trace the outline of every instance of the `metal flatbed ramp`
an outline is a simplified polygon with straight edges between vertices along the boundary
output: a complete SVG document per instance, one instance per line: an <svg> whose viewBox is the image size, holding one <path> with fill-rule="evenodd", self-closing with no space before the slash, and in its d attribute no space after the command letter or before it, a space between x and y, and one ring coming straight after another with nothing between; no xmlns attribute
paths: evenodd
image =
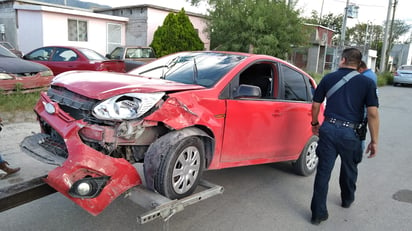
<svg viewBox="0 0 412 231"><path fill-rule="evenodd" d="M204 180L201 180L198 187L199 188L204 188L187 197L181 199L171 200L155 192L151 191L147 189L143 186L139 186L132 189L127 195L128 198L140 206L148 210L148 211L138 216L137 219L138 223L143 224L147 223L154 220L158 218L162 218L166 222L175 214L183 210L186 206L191 205L217 195L222 194L224 190L222 186L216 185Z"/></svg>
<svg viewBox="0 0 412 231"><path fill-rule="evenodd" d="M56 192L55 190L43 182L43 178L47 176L42 176L25 182L13 185L9 187L3 188L0 189L0 212L2 212L32 201L43 197Z"/></svg>

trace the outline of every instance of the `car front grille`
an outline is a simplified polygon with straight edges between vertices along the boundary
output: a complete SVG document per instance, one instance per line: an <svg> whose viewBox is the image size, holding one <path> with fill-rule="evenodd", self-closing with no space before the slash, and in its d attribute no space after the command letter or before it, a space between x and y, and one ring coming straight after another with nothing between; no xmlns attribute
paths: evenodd
<svg viewBox="0 0 412 231"><path fill-rule="evenodd" d="M47 94L51 100L58 103L61 109L77 120L81 119L90 118L91 112L94 106L99 100L92 99L78 94L61 87L52 86L48 91Z"/></svg>
<svg viewBox="0 0 412 231"><path fill-rule="evenodd" d="M23 73L15 73L14 75L17 77L31 77L35 76L40 72L25 72Z"/></svg>

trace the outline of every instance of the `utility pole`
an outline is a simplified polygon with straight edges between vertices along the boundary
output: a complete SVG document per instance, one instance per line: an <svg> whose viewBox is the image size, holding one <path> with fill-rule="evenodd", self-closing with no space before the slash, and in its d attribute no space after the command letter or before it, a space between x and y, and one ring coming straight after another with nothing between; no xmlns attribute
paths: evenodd
<svg viewBox="0 0 412 231"><path fill-rule="evenodd" d="M393 27L395 19L396 5L397 7L398 0L394 0L393 5L392 18L389 31L388 48L386 51L386 57L389 57L391 49L392 49L393 45L392 43L393 39ZM386 63L388 63L387 61ZM391 66L392 68L392 65Z"/></svg>
<svg viewBox="0 0 412 231"><path fill-rule="evenodd" d="M348 14L349 0L347 0L345 9L341 31L341 35L339 45L337 51L335 49L334 55L335 59L334 57L333 69L337 69L339 64L341 54L344 49L345 43L346 26Z"/></svg>
<svg viewBox="0 0 412 231"><path fill-rule="evenodd" d="M342 49L343 51L344 46L346 30L346 25L347 21L348 13L349 0L347 0L345 9L343 21L341 31L341 37L340 46Z"/></svg>
<svg viewBox="0 0 412 231"><path fill-rule="evenodd" d="M385 27L384 39L381 54L380 67L380 71L381 73L386 71L386 54L388 47L388 40L390 20L391 16L392 0L389 0L389 3L387 13L387 17Z"/></svg>

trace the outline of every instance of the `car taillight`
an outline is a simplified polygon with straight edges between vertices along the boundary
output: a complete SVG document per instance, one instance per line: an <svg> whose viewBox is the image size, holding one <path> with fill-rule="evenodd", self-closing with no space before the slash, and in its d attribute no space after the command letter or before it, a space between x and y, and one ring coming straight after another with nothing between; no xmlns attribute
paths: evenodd
<svg viewBox="0 0 412 231"><path fill-rule="evenodd" d="M394 76L399 76L398 72L396 72L395 71Z"/></svg>

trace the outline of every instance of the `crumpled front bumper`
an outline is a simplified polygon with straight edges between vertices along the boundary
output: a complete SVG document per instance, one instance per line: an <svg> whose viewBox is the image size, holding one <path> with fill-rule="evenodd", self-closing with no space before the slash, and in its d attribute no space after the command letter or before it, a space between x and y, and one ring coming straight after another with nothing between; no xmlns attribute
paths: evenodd
<svg viewBox="0 0 412 231"><path fill-rule="evenodd" d="M112 201L127 190L142 183L142 181L135 167L123 158L113 158L103 154L83 143L79 135L79 131L87 124L81 120L76 120L59 108L59 106L48 98L46 94L42 94L41 98L35 107L35 110L41 120L50 125L62 138L66 146L68 155L66 159L52 153L38 145L45 136L44 134L37 134L27 138L23 141L21 146L38 159L46 163L58 165L59 166L49 172L45 182L58 191L73 201L91 214L96 215L103 211ZM82 198L72 197L69 193L70 188L78 181L89 177L94 178L104 177L108 179L103 188L99 191L98 195L92 198ZM45 107L51 107L52 105L55 109L54 113L47 112Z"/></svg>

